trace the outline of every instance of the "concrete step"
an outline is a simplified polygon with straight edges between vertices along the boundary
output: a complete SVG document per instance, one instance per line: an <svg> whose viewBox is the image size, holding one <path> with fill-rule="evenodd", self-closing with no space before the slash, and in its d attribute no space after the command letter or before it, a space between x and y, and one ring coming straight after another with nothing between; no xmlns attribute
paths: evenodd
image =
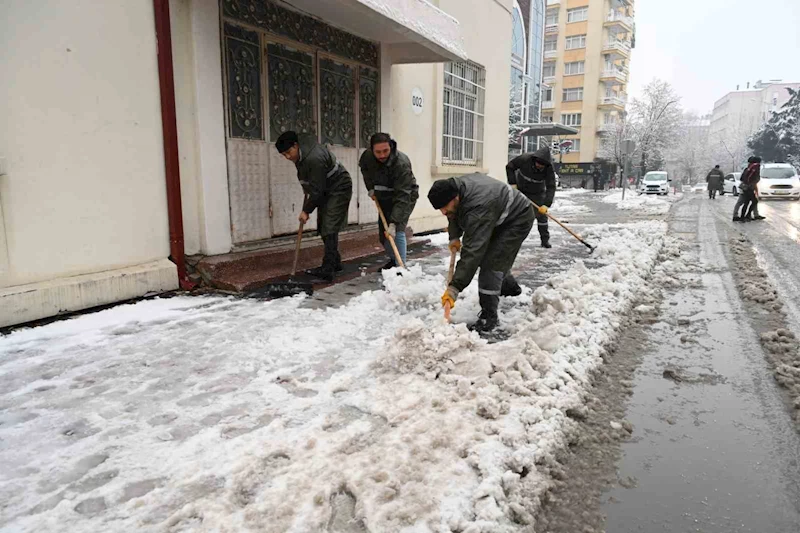
<svg viewBox="0 0 800 533"><path fill-rule="evenodd" d="M235 292L252 292L268 284L288 279L294 262L295 242L287 243L262 250L233 253L203 258L197 264L196 268L206 282L218 289ZM351 277L359 274L361 268L370 271L378 268L386 262L384 249L379 243L375 228L369 230L344 233L339 236L339 247L346 270L340 276ZM306 269L316 267L322 263L323 247L320 237L304 239L299 255L297 271L301 273ZM409 251L423 247L428 241L424 239L411 239Z"/></svg>

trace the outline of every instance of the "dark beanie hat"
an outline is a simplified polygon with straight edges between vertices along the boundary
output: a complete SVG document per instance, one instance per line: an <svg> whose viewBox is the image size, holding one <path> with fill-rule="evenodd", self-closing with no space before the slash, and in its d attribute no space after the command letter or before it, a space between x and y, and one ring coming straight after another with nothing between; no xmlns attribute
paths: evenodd
<svg viewBox="0 0 800 533"><path fill-rule="evenodd" d="M428 194L428 198L434 209L440 209L447 205L450 201L458 195L458 186L453 178L441 180L435 181L431 187Z"/></svg>
<svg viewBox="0 0 800 533"><path fill-rule="evenodd" d="M298 143L298 137L295 131L286 131L280 135L276 142L276 148L278 152L282 154L292 147L296 143Z"/></svg>

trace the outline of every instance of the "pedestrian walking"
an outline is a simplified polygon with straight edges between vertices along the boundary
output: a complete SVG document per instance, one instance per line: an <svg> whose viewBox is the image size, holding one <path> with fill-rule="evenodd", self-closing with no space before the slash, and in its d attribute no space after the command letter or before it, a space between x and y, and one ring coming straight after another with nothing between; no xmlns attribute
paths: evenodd
<svg viewBox="0 0 800 533"><path fill-rule="evenodd" d="M429 190L428 198L432 206L447 216L451 251L461 252L453 277L441 299L443 307L448 305L453 308L460 292L468 286L479 269L478 286L481 311L478 320L468 328L480 332L488 332L497 327L499 298L504 293L504 286L518 286L510 272L520 248L532 228L535 215L529 200L519 191L484 174L476 173L463 176L436 181Z"/></svg>
<svg viewBox="0 0 800 533"><path fill-rule="evenodd" d="M412 168L411 162L407 155L397 150L397 143L388 133L374 133L370 139L370 150L365 151L360 158L359 164L369 196L378 202L387 220L388 228L384 228L379 216L378 225L379 239L390 259L381 269L393 268L397 266L395 254L384 233L388 232L394 240L402 262L406 263L407 246L405 230L409 219L419 197L417 184Z"/></svg>
<svg viewBox="0 0 800 533"><path fill-rule="evenodd" d="M547 212L553 203L556 190L556 180L549 148L545 147L534 152L521 155L511 160L506 166L507 180L509 184L516 188L539 207L536 216L538 230L542 247L551 249Z"/></svg>
<svg viewBox="0 0 800 533"><path fill-rule="evenodd" d="M709 199L715 199L717 192L721 190L723 184L724 176L723 172L720 169L720 165L715 165L714 169L711 170L707 175L706 179L707 183L707 187Z"/></svg>
<svg viewBox="0 0 800 533"><path fill-rule="evenodd" d="M749 209L745 216L748 220L746 221L758 221L763 220L767 217L760 216L758 209L758 205L760 202L759 188L757 183L754 189L754 195L751 201Z"/></svg>
<svg viewBox="0 0 800 533"><path fill-rule="evenodd" d="M287 131L280 135L276 143L277 151L296 166L298 179L306 196L301 212L298 218L301 223L306 223L313 212L317 211L317 230L324 243L324 253L321 266L305 271L310 275L325 281L332 281L336 272L343 270L341 256L338 249L338 235L347 225L349 204L352 196L352 180L347 170L326 147L322 146L312 136L304 136L301 140L294 131Z"/></svg>
<svg viewBox="0 0 800 533"><path fill-rule="evenodd" d="M755 199L755 190L760 179L760 168L761 158L756 156L751 156L748 160L748 167L745 169L740 178L740 194L733 211L733 221L747 222L746 216L750 205Z"/></svg>
<svg viewBox="0 0 800 533"><path fill-rule="evenodd" d="M594 192L598 192L601 183L601 179L602 175L599 167L595 166L592 173L593 186Z"/></svg>

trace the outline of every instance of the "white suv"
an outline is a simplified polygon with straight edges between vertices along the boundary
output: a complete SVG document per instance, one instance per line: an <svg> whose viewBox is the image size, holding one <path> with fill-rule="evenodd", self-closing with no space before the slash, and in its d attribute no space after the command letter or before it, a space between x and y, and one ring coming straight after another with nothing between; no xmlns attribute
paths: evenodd
<svg viewBox="0 0 800 533"><path fill-rule="evenodd" d="M766 163L761 165L761 169L760 173L761 179L758 185L759 196L761 199L784 198L790 198L793 200L800 200L800 177L795 169L792 165L784 163Z"/></svg>
<svg viewBox="0 0 800 533"><path fill-rule="evenodd" d="M654 171L646 173L639 186L638 191L639 194L652 194L667 195L669 191L669 182L671 181L668 177L668 173L664 171Z"/></svg>

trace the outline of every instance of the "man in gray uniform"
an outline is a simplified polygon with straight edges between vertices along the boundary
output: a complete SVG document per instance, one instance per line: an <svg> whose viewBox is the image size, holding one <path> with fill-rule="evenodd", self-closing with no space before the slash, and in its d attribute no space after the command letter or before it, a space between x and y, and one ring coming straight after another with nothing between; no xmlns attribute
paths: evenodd
<svg viewBox="0 0 800 533"><path fill-rule="evenodd" d="M539 206L539 210L536 216L542 247L551 249L547 212L553 203L556 190L556 181L549 148L545 147L534 152L521 155L511 160L507 165L506 169L508 183L517 188L528 198Z"/></svg>
<svg viewBox="0 0 800 533"><path fill-rule="evenodd" d="M407 155L397 150L397 144L387 133L374 133L370 140L371 149L363 152L359 163L363 176L364 182L370 197L377 200L387 220L389 227L384 229L381 219L378 220L379 238L389 258L383 269L397 267L393 250L385 236L385 232L389 233L395 241L401 259L405 264L407 247L405 231L409 219L419 196L417 185L410 160Z"/></svg>
<svg viewBox="0 0 800 533"><path fill-rule="evenodd" d="M721 190L723 185L724 175L720 169L720 165L716 165L707 175L706 179L707 181L707 187L709 199L715 199L717 192Z"/></svg>
<svg viewBox="0 0 800 533"><path fill-rule="evenodd" d="M433 207L447 216L451 250L462 250L453 278L442 297L442 303L454 307L459 293L470 284L476 272L480 268L478 282L481 311L478 321L469 328L481 332L492 331L498 324L498 304L504 277L511 277L510 271L521 246L532 228L535 217L530 201L520 192L507 185L484 174L476 173L434 182L429 192L428 197Z"/></svg>
<svg viewBox="0 0 800 533"><path fill-rule="evenodd" d="M306 196L302 211L297 219L306 224L310 214L317 209L318 232L324 242L324 254L321 267L305 271L310 275L326 281L332 281L336 272L342 269L341 256L338 250L338 233L347 226L348 211L352 193L352 182L349 173L328 149L316 142L315 138L308 136L299 139L294 130L282 133L276 142L276 150L287 159L295 163L298 178Z"/></svg>

